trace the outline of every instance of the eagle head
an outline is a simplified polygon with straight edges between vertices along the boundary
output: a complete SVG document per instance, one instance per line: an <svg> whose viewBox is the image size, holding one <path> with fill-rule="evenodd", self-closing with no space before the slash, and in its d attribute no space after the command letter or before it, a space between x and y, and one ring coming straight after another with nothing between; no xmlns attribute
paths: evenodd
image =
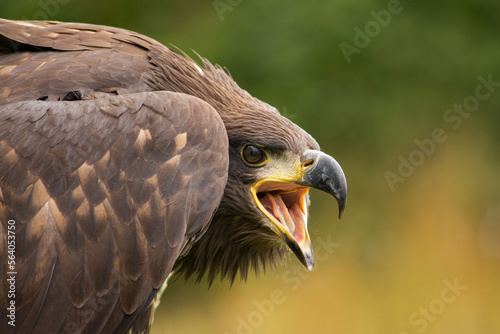
<svg viewBox="0 0 500 334"><path fill-rule="evenodd" d="M210 284L218 275L233 282L238 273L245 279L250 269L254 269L258 274L260 266L275 265L291 250L310 271L314 264L313 250L307 227L310 188L322 190L334 196L338 203L340 217L346 205L347 189L346 180L342 169L335 159L319 150L319 145L308 133L282 115L273 107L255 98L239 87L225 71L203 59L204 70L187 57L191 65L182 67L182 73L177 75L172 69L180 66L169 66L163 70L168 72L168 77L175 77L166 89L189 93L202 99L213 106L223 121L227 131L229 142L229 163L228 178L223 197L208 229L188 253L177 264L178 272L183 273L188 277L194 274L199 280L207 273ZM183 87L190 87L189 91L183 91Z"/></svg>

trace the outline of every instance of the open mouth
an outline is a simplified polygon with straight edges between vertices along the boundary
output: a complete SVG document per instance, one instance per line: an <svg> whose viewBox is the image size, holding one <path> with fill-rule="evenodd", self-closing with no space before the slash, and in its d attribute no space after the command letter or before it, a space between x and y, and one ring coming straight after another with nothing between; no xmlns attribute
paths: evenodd
<svg viewBox="0 0 500 334"><path fill-rule="evenodd" d="M291 238L292 236L299 246L308 239L307 230L307 205L306 200L309 188L290 183L277 181L266 181L252 188L252 193L256 203L259 208L276 226L281 232Z"/></svg>

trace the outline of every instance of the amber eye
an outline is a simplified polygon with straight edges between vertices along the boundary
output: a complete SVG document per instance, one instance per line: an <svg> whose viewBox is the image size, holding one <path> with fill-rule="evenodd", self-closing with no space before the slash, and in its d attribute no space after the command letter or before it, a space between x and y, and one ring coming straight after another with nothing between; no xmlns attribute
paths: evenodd
<svg viewBox="0 0 500 334"><path fill-rule="evenodd" d="M260 148L256 146L252 145L247 145L243 148L242 152L242 156L246 163L250 164L251 165L257 165L262 163L266 161L267 160L267 156L265 152Z"/></svg>

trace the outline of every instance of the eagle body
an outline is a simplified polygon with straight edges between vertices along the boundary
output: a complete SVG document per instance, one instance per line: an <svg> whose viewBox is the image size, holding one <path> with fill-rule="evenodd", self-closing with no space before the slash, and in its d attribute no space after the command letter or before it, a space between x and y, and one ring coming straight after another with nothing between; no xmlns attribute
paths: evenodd
<svg viewBox="0 0 500 334"><path fill-rule="evenodd" d="M207 277L210 283L218 276L233 281L238 273L245 279L249 270L275 263L291 250L303 264L312 269L313 257L306 225L309 187L324 190L337 198L341 212L345 205L346 191L345 176L334 159L321 152L313 138L270 106L254 98L238 86L226 72L202 58L202 67L185 55L179 54L148 37L119 28L71 23L0 20L0 276L0 333L143 333L149 331L158 292L174 270L184 276ZM6 321L12 300L15 304L15 328ZM15 276L15 298L9 297L9 275ZM15 252L9 252L9 244L15 244Z"/></svg>

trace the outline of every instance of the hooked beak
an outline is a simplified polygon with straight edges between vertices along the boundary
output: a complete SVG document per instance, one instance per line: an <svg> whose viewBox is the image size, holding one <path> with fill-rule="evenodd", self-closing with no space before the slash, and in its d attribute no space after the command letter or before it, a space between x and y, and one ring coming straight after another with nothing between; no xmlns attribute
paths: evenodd
<svg viewBox="0 0 500 334"><path fill-rule="evenodd" d="M311 164L310 169L303 175L303 184L307 186L327 192L336 198L338 204L339 218L340 219L345 209L347 198L347 185L344 173L341 167L335 159L328 155L322 152L313 150L308 150L302 155L301 159L304 164Z"/></svg>
<svg viewBox="0 0 500 334"><path fill-rule="evenodd" d="M309 188L315 188L326 192L334 196L338 202L339 218L341 217L346 205L347 193L347 186L345 177L342 169L335 159L321 151L309 150L303 153L297 166L287 173L276 176L271 175L261 180L250 188L255 202L259 208L267 217L271 223L270 228L280 236L305 267L312 271L314 264L314 257L312 245L307 229L308 207L308 194Z"/></svg>

